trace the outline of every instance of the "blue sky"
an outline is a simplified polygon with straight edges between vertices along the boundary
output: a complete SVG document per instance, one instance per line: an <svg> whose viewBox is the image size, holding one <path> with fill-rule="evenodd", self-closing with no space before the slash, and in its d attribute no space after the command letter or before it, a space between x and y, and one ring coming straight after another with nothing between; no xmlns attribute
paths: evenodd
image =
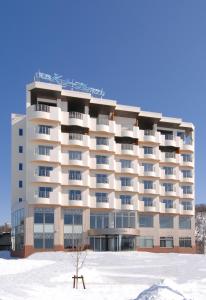
<svg viewBox="0 0 206 300"><path fill-rule="evenodd" d="M91 86L104 89L108 98L115 99L122 103L139 106L145 110L161 112L165 115L180 117L195 124L196 128L196 199L198 203L205 202L206 188L204 170L206 166L205 143L206 106L205 102L206 94L206 1L174 0L121 0L74 0L56 0L14 1L9 0L1 2L0 15L0 64L1 110L0 125L1 143L0 158L1 162L0 175L0 223L10 220L10 116L12 112L25 113L25 85L32 80L34 73L38 70L48 73L55 72L61 74L66 78L70 78L87 83Z"/></svg>

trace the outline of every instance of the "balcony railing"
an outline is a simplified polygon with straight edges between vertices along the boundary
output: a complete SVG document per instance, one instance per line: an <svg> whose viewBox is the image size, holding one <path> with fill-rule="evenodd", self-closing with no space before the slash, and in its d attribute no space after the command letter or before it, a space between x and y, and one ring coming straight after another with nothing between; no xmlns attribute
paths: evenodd
<svg viewBox="0 0 206 300"><path fill-rule="evenodd" d="M144 131L144 135L147 136L154 136L154 131L152 130L147 129L145 130Z"/></svg>
<svg viewBox="0 0 206 300"><path fill-rule="evenodd" d="M69 140L78 140L82 141L83 139L83 134L77 133L69 133Z"/></svg>
<svg viewBox="0 0 206 300"><path fill-rule="evenodd" d="M121 144L121 149L124 150L133 150L133 144Z"/></svg>
<svg viewBox="0 0 206 300"><path fill-rule="evenodd" d="M97 118L97 122L96 120L97 124L98 125L109 125L109 119L105 118Z"/></svg>
<svg viewBox="0 0 206 300"><path fill-rule="evenodd" d="M50 106L45 104L36 104L35 107L36 112L37 111L50 112Z"/></svg>
<svg viewBox="0 0 206 300"><path fill-rule="evenodd" d="M165 140L173 140L174 138L175 137L171 134L165 134Z"/></svg>
<svg viewBox="0 0 206 300"><path fill-rule="evenodd" d="M83 114L79 112L71 111L69 113L69 118L81 119L82 121L83 117Z"/></svg>
<svg viewBox="0 0 206 300"><path fill-rule="evenodd" d="M175 158L176 157L174 152L165 152L165 158Z"/></svg>

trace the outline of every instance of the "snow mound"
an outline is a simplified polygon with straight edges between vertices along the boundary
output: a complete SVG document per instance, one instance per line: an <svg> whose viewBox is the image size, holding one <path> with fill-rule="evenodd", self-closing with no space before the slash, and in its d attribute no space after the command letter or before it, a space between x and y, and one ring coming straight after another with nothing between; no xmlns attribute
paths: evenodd
<svg viewBox="0 0 206 300"><path fill-rule="evenodd" d="M162 280L161 282L153 285L148 289L144 290L136 299L137 300L189 300L191 299L186 299L177 289L176 284L169 280Z"/></svg>

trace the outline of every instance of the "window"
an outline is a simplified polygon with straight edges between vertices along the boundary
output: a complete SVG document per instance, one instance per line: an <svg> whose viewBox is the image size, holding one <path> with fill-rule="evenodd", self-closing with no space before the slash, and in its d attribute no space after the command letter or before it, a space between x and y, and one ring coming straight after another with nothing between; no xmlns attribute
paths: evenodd
<svg viewBox="0 0 206 300"><path fill-rule="evenodd" d="M43 134L50 135L50 131L52 127L53 126L43 125L39 125L38 124L37 131L39 134Z"/></svg>
<svg viewBox="0 0 206 300"><path fill-rule="evenodd" d="M72 210L72 209L70 210L65 210L64 215L64 225L81 225L83 224L82 219L83 219L82 214L82 210L77 210L79 209L75 210L76 209Z"/></svg>
<svg viewBox="0 0 206 300"><path fill-rule="evenodd" d="M23 153L23 146L19 146L19 153Z"/></svg>
<svg viewBox="0 0 206 300"><path fill-rule="evenodd" d="M108 194L107 193L103 193L97 192L99 193L95 193L96 201L98 203L107 203L108 201Z"/></svg>
<svg viewBox="0 0 206 300"><path fill-rule="evenodd" d="M139 227L145 227L145 228L149 227L153 227L153 215L141 214L139 214Z"/></svg>
<svg viewBox="0 0 206 300"><path fill-rule="evenodd" d="M106 156L96 155L96 164L108 164L108 157Z"/></svg>
<svg viewBox="0 0 206 300"><path fill-rule="evenodd" d="M152 237L142 236L138 238L138 244L140 248L153 248L154 246L154 241Z"/></svg>
<svg viewBox="0 0 206 300"><path fill-rule="evenodd" d="M39 187L38 192L38 196L41 198L49 198L50 196L50 192L54 191L53 190L53 188L49 187Z"/></svg>
<svg viewBox="0 0 206 300"><path fill-rule="evenodd" d="M121 150L133 150L133 144L127 144L123 143L125 144L121 144Z"/></svg>
<svg viewBox="0 0 206 300"><path fill-rule="evenodd" d="M183 207L183 210L192 210L193 209L193 205L192 205L191 201L182 201L181 203Z"/></svg>
<svg viewBox="0 0 206 300"><path fill-rule="evenodd" d="M17 199L19 200L19 204L20 203L24 200L21 198Z"/></svg>
<svg viewBox="0 0 206 300"><path fill-rule="evenodd" d="M23 169L23 163L19 163L19 171L22 171Z"/></svg>
<svg viewBox="0 0 206 300"><path fill-rule="evenodd" d="M19 180L19 188L22 188L23 186L23 181L21 180Z"/></svg>
<svg viewBox="0 0 206 300"><path fill-rule="evenodd" d="M108 145L108 138L104 137L96 137L96 145Z"/></svg>
<svg viewBox="0 0 206 300"><path fill-rule="evenodd" d="M97 124L102 125L109 125L109 116L107 115L99 115L97 119Z"/></svg>
<svg viewBox="0 0 206 300"><path fill-rule="evenodd" d="M192 246L191 238L189 237L180 237L179 240L179 246L182 247L191 248Z"/></svg>
<svg viewBox="0 0 206 300"><path fill-rule="evenodd" d="M183 162L192 162L192 155L190 154L181 154L183 159Z"/></svg>
<svg viewBox="0 0 206 300"><path fill-rule="evenodd" d="M182 229L191 229L191 217L187 216L179 216L179 228Z"/></svg>
<svg viewBox="0 0 206 300"><path fill-rule="evenodd" d="M169 216L161 215L159 216L160 228L173 228L173 216Z"/></svg>
<svg viewBox="0 0 206 300"><path fill-rule="evenodd" d="M22 250L24 246L24 209L19 209L17 210L12 212L11 223L12 221L12 249L15 250ZM19 199L21 199L20 197Z"/></svg>
<svg viewBox="0 0 206 300"><path fill-rule="evenodd" d="M115 228L135 228L135 214L134 212L124 211L122 212L116 212L115 215Z"/></svg>
<svg viewBox="0 0 206 300"><path fill-rule="evenodd" d="M45 155L49 156L50 155L50 151L54 148L51 146L47 146L39 145L38 148L38 154L41 155Z"/></svg>
<svg viewBox="0 0 206 300"><path fill-rule="evenodd" d="M120 160L121 166L121 168L131 168L132 166L132 161L130 160L122 160L124 159Z"/></svg>
<svg viewBox="0 0 206 300"><path fill-rule="evenodd" d="M53 171L53 167L43 166L39 166L38 169L38 176L43 176L50 177L50 172Z"/></svg>
<svg viewBox="0 0 206 300"><path fill-rule="evenodd" d="M174 208L174 203L173 205L174 201L170 199L163 199L162 202L163 203L165 204L165 208L168 209Z"/></svg>
<svg viewBox="0 0 206 300"><path fill-rule="evenodd" d="M153 154L153 147L143 147L144 151L145 156L146 155L149 154Z"/></svg>
<svg viewBox="0 0 206 300"><path fill-rule="evenodd" d="M175 152L165 152L165 158L175 158L176 154Z"/></svg>
<svg viewBox="0 0 206 300"><path fill-rule="evenodd" d="M131 204L132 197L129 195L120 195L121 204L124 205L131 205L132 203Z"/></svg>
<svg viewBox="0 0 206 300"><path fill-rule="evenodd" d="M108 175L104 174L96 174L96 183L108 183Z"/></svg>
<svg viewBox="0 0 206 300"><path fill-rule="evenodd" d="M174 246L173 241L173 237L160 237L160 247L171 248L175 247Z"/></svg>
<svg viewBox="0 0 206 300"><path fill-rule="evenodd" d="M69 200L82 200L81 197L81 191L79 190L69 190Z"/></svg>
<svg viewBox="0 0 206 300"><path fill-rule="evenodd" d="M69 173L69 180L82 180L82 175L81 171L74 170L70 170Z"/></svg>
<svg viewBox="0 0 206 300"><path fill-rule="evenodd" d="M192 192L192 186L182 186L183 195L184 194L192 194L193 190Z"/></svg>
<svg viewBox="0 0 206 300"><path fill-rule="evenodd" d="M143 180L144 188L145 189L153 189L154 188L154 184L153 181L149 181L145 180L144 182Z"/></svg>
<svg viewBox="0 0 206 300"><path fill-rule="evenodd" d="M153 205L153 198L149 197L143 197L142 200L144 202L144 206L147 207L152 207Z"/></svg>
<svg viewBox="0 0 206 300"><path fill-rule="evenodd" d="M90 218L90 225L91 229L101 229L108 228L109 226L109 213L100 212L96 213L92 213L91 211Z"/></svg>
<svg viewBox="0 0 206 300"><path fill-rule="evenodd" d="M121 184L122 187L127 186L131 186L132 185L132 181L130 177L122 177L120 178Z"/></svg>
<svg viewBox="0 0 206 300"><path fill-rule="evenodd" d="M142 163L143 169L144 167L144 172L153 172L154 170L154 165L150 163Z"/></svg>
<svg viewBox="0 0 206 300"><path fill-rule="evenodd" d="M23 129L21 128L19 128L19 136L23 136Z"/></svg>
<svg viewBox="0 0 206 300"><path fill-rule="evenodd" d="M163 167L163 168L165 175L173 175L174 173L174 168L172 167Z"/></svg>
<svg viewBox="0 0 206 300"><path fill-rule="evenodd" d="M82 160L82 152L80 151L69 151L69 160Z"/></svg>
<svg viewBox="0 0 206 300"><path fill-rule="evenodd" d="M79 120L83 119L83 114L79 112L73 111L69 111L69 118L70 118L81 119Z"/></svg>
<svg viewBox="0 0 206 300"><path fill-rule="evenodd" d="M174 187L173 184L169 183L163 183L163 186L165 190L165 192L170 192L174 191Z"/></svg>
<svg viewBox="0 0 206 300"><path fill-rule="evenodd" d="M35 208L34 213L34 248L36 248L40 249L41 248L50 249L54 247L54 210L50 208Z"/></svg>
<svg viewBox="0 0 206 300"><path fill-rule="evenodd" d="M83 139L83 134L71 132L69 134L69 140L77 140L82 141Z"/></svg>
<svg viewBox="0 0 206 300"><path fill-rule="evenodd" d="M183 179L184 178L192 178L192 171L190 170L182 170Z"/></svg>

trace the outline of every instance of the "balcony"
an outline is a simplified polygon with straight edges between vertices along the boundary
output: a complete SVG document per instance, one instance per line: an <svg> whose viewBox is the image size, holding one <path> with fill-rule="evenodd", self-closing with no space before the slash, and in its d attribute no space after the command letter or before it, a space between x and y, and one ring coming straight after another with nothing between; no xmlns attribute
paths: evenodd
<svg viewBox="0 0 206 300"><path fill-rule="evenodd" d="M110 187L109 182L96 182L96 188L103 189L109 189Z"/></svg>
<svg viewBox="0 0 206 300"><path fill-rule="evenodd" d="M50 170L49 176L41 176L40 177L39 172L37 167L34 171L34 168L30 173L30 179L28 179L32 182L39 183L60 183L60 178L59 173L60 175L60 169L56 168L54 168L51 172Z"/></svg>
<svg viewBox="0 0 206 300"><path fill-rule="evenodd" d="M178 164L179 162L179 154L177 154L174 152L161 152L161 161L171 163Z"/></svg>
<svg viewBox="0 0 206 300"><path fill-rule="evenodd" d="M153 151L152 152L148 151L148 153L144 148L140 148L139 151L141 160L142 159L154 160L158 160L160 159L159 156L159 150L157 149L153 149Z"/></svg>
<svg viewBox="0 0 206 300"><path fill-rule="evenodd" d="M159 144L160 142L160 133L158 132L153 131L155 130L139 130L139 141L142 142L154 143Z"/></svg>
<svg viewBox="0 0 206 300"><path fill-rule="evenodd" d="M31 126L29 127L28 136L30 140L48 141L55 142L59 142L60 140L60 132L57 127L51 128L46 132L44 133L39 131L39 130L38 126Z"/></svg>
<svg viewBox="0 0 206 300"><path fill-rule="evenodd" d="M117 144L116 147L117 145L119 149L118 149L120 153L117 154L129 155L133 155L134 157L136 151L136 156L137 154L137 153L135 145L131 144Z"/></svg>
<svg viewBox="0 0 206 300"><path fill-rule="evenodd" d="M85 114L75 111L66 112L62 111L61 114L61 120L62 124L72 126L77 126L87 128L89 128L89 119L90 119L89 115Z"/></svg>
<svg viewBox="0 0 206 300"><path fill-rule="evenodd" d="M143 166L140 166L139 171L139 176L146 177L159 177L159 173L158 175L159 172L156 171L154 167L153 168L152 170L145 170Z"/></svg>
<svg viewBox="0 0 206 300"><path fill-rule="evenodd" d="M128 125L116 125L117 129L117 135L124 137L128 137L136 139L138 139L139 135L139 131L138 127L130 124L126 124Z"/></svg>
<svg viewBox="0 0 206 300"><path fill-rule="evenodd" d="M180 214L184 215L188 215L191 216L195 214L194 206L192 204L187 207L186 207L180 203L179 207L180 211Z"/></svg>
<svg viewBox="0 0 206 300"><path fill-rule="evenodd" d="M84 206L83 203L83 201L81 200L70 200L68 201L69 203L68 204L69 206L80 207Z"/></svg>
<svg viewBox="0 0 206 300"><path fill-rule="evenodd" d="M161 139L160 137L161 144L160 142L161 146L176 147L180 148L181 144L181 138L179 136L175 136L172 134L161 134Z"/></svg>
<svg viewBox="0 0 206 300"><path fill-rule="evenodd" d="M38 190L36 190L33 195L33 200L32 202L32 197L29 199L31 199L31 203L37 204L48 205L46 204L50 205L52 204L56 205L59 205L61 200L61 196L60 192L55 191L51 192L50 191L49 198L47 198L39 197ZM30 203L30 200L29 201Z"/></svg>
<svg viewBox="0 0 206 300"><path fill-rule="evenodd" d="M161 171L160 169L160 174L161 174L160 178L163 180L179 180L179 176L175 170L174 169L173 173L169 174L165 173L165 171L163 168Z"/></svg>
<svg viewBox="0 0 206 300"><path fill-rule="evenodd" d="M172 197L178 197L178 191L179 189L175 187L174 187L171 189L165 189L165 187L163 186L160 187L160 192L161 196Z"/></svg>
<svg viewBox="0 0 206 300"><path fill-rule="evenodd" d="M132 204L121 204L121 209L124 210L134 210L134 205Z"/></svg>
<svg viewBox="0 0 206 300"><path fill-rule="evenodd" d="M180 164L181 166L190 167L194 167L194 162L191 160L193 159L189 160L183 160L182 156L180 160Z"/></svg>
<svg viewBox="0 0 206 300"><path fill-rule="evenodd" d="M160 207L160 213L167 213L176 214L177 212L176 204L174 202L171 206L167 206L165 203L161 202L159 203Z"/></svg>
<svg viewBox="0 0 206 300"><path fill-rule="evenodd" d="M61 142L63 145L67 145L80 146L88 148L89 146L89 137L88 135L84 135L79 133L61 133Z"/></svg>
<svg viewBox="0 0 206 300"><path fill-rule="evenodd" d="M29 155L29 160L34 161L52 162L59 162L60 149L57 149L57 147L55 148L48 153L48 155L44 155L40 154L39 155L38 148L31 149Z"/></svg>
<svg viewBox="0 0 206 300"><path fill-rule="evenodd" d="M96 202L96 208L100 208L105 209L103 208L108 209L109 207L109 202Z"/></svg>
<svg viewBox="0 0 206 300"><path fill-rule="evenodd" d="M61 110L59 107L55 107L43 104L36 104L38 105L33 105L28 107L27 110L27 115L29 120L47 120L55 122L60 122L61 120Z"/></svg>

